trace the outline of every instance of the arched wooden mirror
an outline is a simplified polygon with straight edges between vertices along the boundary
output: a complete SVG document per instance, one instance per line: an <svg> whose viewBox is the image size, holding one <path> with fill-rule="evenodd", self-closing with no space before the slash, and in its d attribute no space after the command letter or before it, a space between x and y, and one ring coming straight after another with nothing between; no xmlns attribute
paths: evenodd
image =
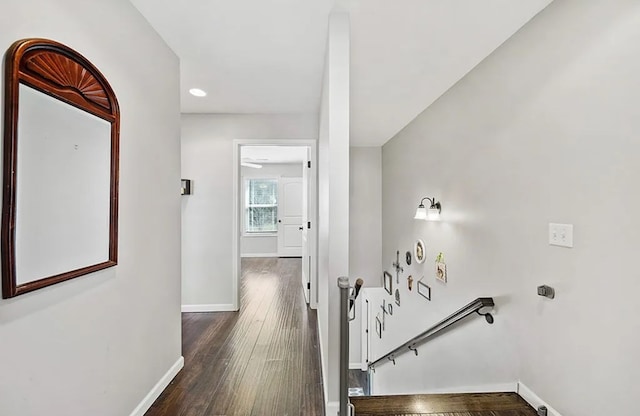
<svg viewBox="0 0 640 416"><path fill-rule="evenodd" d="M5 75L2 234L2 298L12 297L116 265L117 261L119 127L119 107L113 90L99 70L80 54L65 45L47 39L24 39L14 43L5 54Z"/></svg>

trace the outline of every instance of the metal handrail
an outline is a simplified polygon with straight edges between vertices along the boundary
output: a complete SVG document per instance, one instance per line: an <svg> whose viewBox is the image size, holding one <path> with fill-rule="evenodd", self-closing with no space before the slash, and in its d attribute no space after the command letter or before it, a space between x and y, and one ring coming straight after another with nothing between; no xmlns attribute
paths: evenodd
<svg viewBox="0 0 640 416"><path fill-rule="evenodd" d="M368 364L368 369L374 369L377 364L390 361L395 362L396 356L412 351L417 355L417 346L425 342L429 338L448 327L458 322L468 316L474 313L484 316L488 323L493 324L493 316L489 313L481 313L479 310L485 307L493 307L494 303L493 298L478 298L434 325L420 334L378 359Z"/></svg>

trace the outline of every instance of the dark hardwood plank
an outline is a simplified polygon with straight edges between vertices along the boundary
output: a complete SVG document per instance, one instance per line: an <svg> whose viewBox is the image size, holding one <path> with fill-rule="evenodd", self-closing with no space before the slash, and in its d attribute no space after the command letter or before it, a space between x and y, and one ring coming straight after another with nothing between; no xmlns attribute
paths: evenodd
<svg viewBox="0 0 640 416"><path fill-rule="evenodd" d="M356 397L350 399L356 409L356 416L409 416L426 415L449 416L536 416L536 412L521 397L514 393L484 393L482 394L445 394Z"/></svg>
<svg viewBox="0 0 640 416"><path fill-rule="evenodd" d="M206 313L183 313L183 352L185 367L147 412L146 416L174 416L287 415L324 416L324 404L317 332L317 319L315 311L309 309L303 299L300 275L302 260L293 258L246 258L242 260L241 305L240 312Z"/></svg>
<svg viewBox="0 0 640 416"><path fill-rule="evenodd" d="M484 411L464 412L427 413L413 413L409 414L405 413L385 413L384 416L528 416L537 414L528 412L530 411L516 410L511 410L495 411L488 410ZM381 414L368 414L356 413L356 416L378 416Z"/></svg>

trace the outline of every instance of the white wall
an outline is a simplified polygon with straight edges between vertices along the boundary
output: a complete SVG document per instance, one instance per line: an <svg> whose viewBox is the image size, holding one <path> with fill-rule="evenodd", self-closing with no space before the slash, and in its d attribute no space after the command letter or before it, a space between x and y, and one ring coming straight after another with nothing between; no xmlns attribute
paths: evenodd
<svg viewBox="0 0 640 416"><path fill-rule="evenodd" d="M320 340L325 388L326 415L336 415L339 396L339 316L340 304L337 277L349 275L349 65L349 19L346 13L333 13L330 17L327 53L325 59L325 72L320 117L319 150L319 215L318 270L319 292L318 312Z"/></svg>
<svg viewBox="0 0 640 416"><path fill-rule="evenodd" d="M328 275L329 255L329 222L328 218L329 212L329 123L330 119L329 106L329 51L327 50L325 58L325 65L323 79L323 85L319 124L318 153L318 251L317 273L318 287L316 300L321 361L324 387L325 414L329 414L326 404L328 403L328 342L329 326L328 289L329 279Z"/></svg>
<svg viewBox="0 0 640 416"><path fill-rule="evenodd" d="M420 357L406 356L394 366L380 367L375 377L386 390L451 388L519 379L565 416L636 415L634 398L638 392L636 377L640 369L636 351L640 348L640 305L635 296L640 287L635 256L640 248L636 230L640 228L640 199L636 191L639 176L640 87L640 4L635 1L618 0L585 2L557 0L383 147L383 260L389 264L396 249L406 250L416 238L424 238L427 248L426 266L414 268L433 286L433 301L415 308L403 336L421 328L416 324L436 320L479 295L493 296L497 304L496 323L491 327L478 318L420 348ZM424 195L437 197L442 203L443 223L418 222L411 218L419 200ZM548 246L548 222L572 223L575 228L574 249ZM449 267L449 282L446 286L434 281L433 264L437 251L444 251ZM537 297L536 286L545 283L557 288L556 300ZM407 368L421 368L408 377ZM385 373L397 382L382 381ZM393 328L403 326L401 315Z"/></svg>
<svg viewBox="0 0 640 416"><path fill-rule="evenodd" d="M349 276L353 279L360 277L364 279L364 287L375 287L381 285L382 265L382 186L381 147L350 147L350 154L349 243ZM361 320L362 314L361 303L359 298L356 303L356 317L350 324L350 362L351 366L362 361L361 352Z"/></svg>
<svg viewBox="0 0 640 416"><path fill-rule="evenodd" d="M182 248L183 262L182 305L217 305L223 309L233 305L232 278L233 188L232 178L233 170L233 139L316 139L318 132L318 119L316 115L246 115L182 114L182 177L194 180L194 195L182 197L182 221L183 231Z"/></svg>
<svg viewBox="0 0 640 416"><path fill-rule="evenodd" d="M278 240L277 233L272 235L242 235L240 243L241 245L241 255L244 257L272 256L278 256ZM262 168L241 167L241 173L242 179L249 178L270 178L277 179L281 177L302 177L302 163L292 164L293 163L279 164L263 164ZM241 205L241 219L244 219L244 211ZM244 198L243 194L240 198Z"/></svg>
<svg viewBox="0 0 640 416"><path fill-rule="evenodd" d="M180 224L179 61L129 1L117 0L97 4L78 0L5 0L0 7L0 44L4 50L15 40L27 37L47 37L64 43L80 52L96 65L109 81L119 100L121 116L119 238L119 264L114 267L7 300L0 300L0 355L4 359L0 374L0 415L31 416L50 414L76 416L100 416L129 415L163 376L181 357L180 282Z"/></svg>

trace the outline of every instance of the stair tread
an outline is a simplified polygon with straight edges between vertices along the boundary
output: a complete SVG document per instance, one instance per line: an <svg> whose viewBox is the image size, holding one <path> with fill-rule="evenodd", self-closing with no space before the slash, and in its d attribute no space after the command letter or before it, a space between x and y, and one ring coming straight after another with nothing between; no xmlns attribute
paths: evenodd
<svg viewBox="0 0 640 416"><path fill-rule="evenodd" d="M356 412L356 416L537 416L536 412L532 410L510 410L494 411L484 410L486 411L458 412L449 412L427 413L399 413L395 412L381 413L366 413Z"/></svg>
<svg viewBox="0 0 640 416"><path fill-rule="evenodd" d="M464 393L462 394L432 394L354 397L350 398L351 403L355 406L357 416L414 416L418 415L469 416L536 416L534 409L516 393Z"/></svg>

